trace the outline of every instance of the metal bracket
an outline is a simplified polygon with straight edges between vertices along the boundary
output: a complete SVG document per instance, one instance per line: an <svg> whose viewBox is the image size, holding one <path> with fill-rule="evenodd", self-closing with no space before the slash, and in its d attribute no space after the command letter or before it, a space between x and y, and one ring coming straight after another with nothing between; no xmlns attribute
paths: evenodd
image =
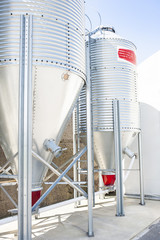
<svg viewBox="0 0 160 240"><path fill-rule="evenodd" d="M60 157L62 153L62 148L60 147L56 144L54 139L46 139L43 144L44 147L46 151L50 151L56 158Z"/></svg>

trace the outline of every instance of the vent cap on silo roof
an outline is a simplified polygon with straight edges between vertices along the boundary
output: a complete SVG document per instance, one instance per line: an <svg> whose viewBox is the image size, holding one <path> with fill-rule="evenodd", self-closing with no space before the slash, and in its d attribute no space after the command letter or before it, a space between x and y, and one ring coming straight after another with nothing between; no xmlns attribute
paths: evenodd
<svg viewBox="0 0 160 240"><path fill-rule="evenodd" d="M115 33L115 31L114 27L107 27L109 26L105 27L107 26L102 26L101 29L103 31L109 31Z"/></svg>

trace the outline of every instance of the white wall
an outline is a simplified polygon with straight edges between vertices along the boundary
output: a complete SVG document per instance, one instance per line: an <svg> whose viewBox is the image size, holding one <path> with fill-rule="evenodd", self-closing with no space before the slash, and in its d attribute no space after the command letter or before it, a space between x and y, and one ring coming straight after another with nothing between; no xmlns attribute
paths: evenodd
<svg viewBox="0 0 160 240"><path fill-rule="evenodd" d="M142 154L143 158L144 176L144 188L145 194L150 195L160 195L160 113L158 110L151 106L147 104L143 103L140 104L141 110L141 117L142 139ZM136 171L132 171L126 181L125 186L125 192L128 193L139 193L139 179L138 172ZM137 169L139 167L138 163L138 159L137 158L134 164L133 169ZM135 141L131 147L131 149L137 151L136 144L137 144Z"/></svg>
<svg viewBox="0 0 160 240"><path fill-rule="evenodd" d="M146 60L138 66L138 89L141 112L141 118L142 140L142 151L144 170L144 186L145 194L154 195L160 195L160 51L159 51L153 55ZM139 180L137 171L132 171L127 180L125 184L125 193L139 193ZM137 152L137 143L136 141L132 144L131 149ZM133 169L138 169L138 159L136 159Z"/></svg>

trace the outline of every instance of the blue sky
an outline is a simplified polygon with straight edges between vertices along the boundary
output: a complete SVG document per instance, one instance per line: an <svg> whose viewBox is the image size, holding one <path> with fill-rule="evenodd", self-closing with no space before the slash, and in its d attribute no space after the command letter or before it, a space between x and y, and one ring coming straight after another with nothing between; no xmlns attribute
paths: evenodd
<svg viewBox="0 0 160 240"><path fill-rule="evenodd" d="M137 49L137 56L138 64L140 63L153 54L159 50L160 50L160 0L85 0L86 4L86 13L90 18L92 22L94 28L99 25L99 19L98 15L96 11L98 11L101 15L102 21L102 25L108 25L114 27L118 35L122 36L131 41L136 45Z"/></svg>

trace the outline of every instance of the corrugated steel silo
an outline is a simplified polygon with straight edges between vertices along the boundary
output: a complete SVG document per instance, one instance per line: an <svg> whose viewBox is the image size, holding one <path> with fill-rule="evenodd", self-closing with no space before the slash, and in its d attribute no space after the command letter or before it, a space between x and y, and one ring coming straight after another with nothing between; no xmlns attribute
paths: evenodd
<svg viewBox="0 0 160 240"><path fill-rule="evenodd" d="M112 27L100 27L98 31L91 36L90 45L90 64L91 86L92 102L93 124L94 149L95 157L100 169L105 170L106 169L115 170L114 149L114 127L113 120L114 122L113 107L113 100L117 99L120 103L120 112L122 136L122 148L129 146L140 130L139 105L137 101L137 85L136 81L137 77L136 68L136 48L133 43L117 35ZM79 101L79 130L82 137L86 132L86 105L85 100L86 96L84 87L81 93ZM113 184L115 177L114 173L108 174L108 178L106 179L106 173L104 170L103 174L103 180L106 185ZM84 136L81 140L85 142ZM86 46L88 50L88 41Z"/></svg>
<svg viewBox="0 0 160 240"><path fill-rule="evenodd" d="M62 133L71 114L75 102L84 83L85 75L85 57L84 34L84 1L80 0L59 0L39 0L35 1L29 0L2 0L0 6L0 112L1 116L0 125L0 139L2 147L8 160L15 159L12 163L12 172L17 175L18 167L18 161L15 155L18 151L18 103L19 69L19 53L20 31L20 14L33 14L33 72L32 76L33 82L33 150L50 163L53 157L50 153L46 151L43 145L45 139L54 139L57 145L59 143ZM33 191L40 191L42 182L47 170L40 162L33 158Z"/></svg>

